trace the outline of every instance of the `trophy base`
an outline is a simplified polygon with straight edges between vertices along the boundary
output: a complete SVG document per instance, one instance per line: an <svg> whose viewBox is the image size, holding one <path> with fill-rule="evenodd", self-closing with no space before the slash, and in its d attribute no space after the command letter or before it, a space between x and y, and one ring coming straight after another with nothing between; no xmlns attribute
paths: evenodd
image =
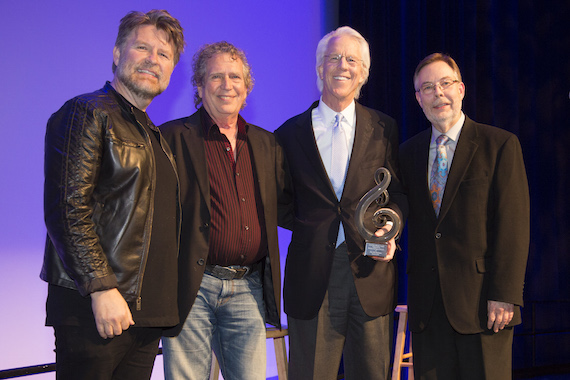
<svg viewBox="0 0 570 380"><path fill-rule="evenodd" d="M385 257L386 257L388 250L388 245L385 243L376 243L366 242L364 256Z"/></svg>

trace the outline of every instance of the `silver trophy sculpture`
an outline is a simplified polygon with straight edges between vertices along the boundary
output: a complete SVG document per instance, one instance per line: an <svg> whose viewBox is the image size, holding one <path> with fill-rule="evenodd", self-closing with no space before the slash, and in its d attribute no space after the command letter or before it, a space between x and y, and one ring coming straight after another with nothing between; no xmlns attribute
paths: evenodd
<svg viewBox="0 0 570 380"><path fill-rule="evenodd" d="M386 168L382 167L375 172L375 181L377 185L366 193L360 200L356 208L355 221L357 229L361 236L365 239L366 245L364 255L367 256L386 257L388 251L387 242L398 235L400 229L401 221L397 213L388 208L383 208L389 203L389 195L387 189L391 181L391 174ZM368 230L364 224L364 219L366 211L375 200L381 208L375 211L372 217L372 221L375 227L379 229L386 225L389 221L393 224L389 232L382 236L376 236L374 231Z"/></svg>

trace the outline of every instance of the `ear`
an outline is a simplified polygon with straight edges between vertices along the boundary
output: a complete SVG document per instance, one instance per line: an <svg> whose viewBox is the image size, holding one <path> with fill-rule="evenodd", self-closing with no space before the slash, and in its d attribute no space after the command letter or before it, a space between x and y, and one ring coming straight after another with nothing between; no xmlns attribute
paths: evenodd
<svg viewBox="0 0 570 380"><path fill-rule="evenodd" d="M323 80L323 65L321 65L317 67L317 72L320 79L321 80Z"/></svg>
<svg viewBox="0 0 570 380"><path fill-rule="evenodd" d="M114 46L113 51L113 61L116 66L118 66L120 58L120 49L116 46Z"/></svg>
<svg viewBox="0 0 570 380"><path fill-rule="evenodd" d="M461 100L463 100L465 95L465 84L462 82L461 81L458 85L459 92L461 97Z"/></svg>
<svg viewBox="0 0 570 380"><path fill-rule="evenodd" d="M198 95L203 99L203 87L201 86L197 86Z"/></svg>
<svg viewBox="0 0 570 380"><path fill-rule="evenodd" d="M422 101L420 96L420 92L416 91L415 90L415 95L416 99L420 106L420 107L424 108L422 106Z"/></svg>

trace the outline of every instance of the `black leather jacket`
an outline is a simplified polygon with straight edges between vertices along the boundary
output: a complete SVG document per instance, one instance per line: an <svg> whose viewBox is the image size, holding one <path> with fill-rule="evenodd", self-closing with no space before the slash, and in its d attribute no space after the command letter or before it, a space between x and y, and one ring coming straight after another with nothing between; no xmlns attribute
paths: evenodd
<svg viewBox="0 0 570 380"><path fill-rule="evenodd" d="M76 289L84 296L96 291L117 287L127 301L136 301L140 295L152 230L156 174L155 159L148 134L137 121L129 104L108 83L100 90L71 99L48 120L45 142L45 174L44 205L45 221L48 234L43 266L40 277L51 284ZM162 148L177 171L169 146L160 136ZM180 208L178 199L177 225L180 226Z"/></svg>

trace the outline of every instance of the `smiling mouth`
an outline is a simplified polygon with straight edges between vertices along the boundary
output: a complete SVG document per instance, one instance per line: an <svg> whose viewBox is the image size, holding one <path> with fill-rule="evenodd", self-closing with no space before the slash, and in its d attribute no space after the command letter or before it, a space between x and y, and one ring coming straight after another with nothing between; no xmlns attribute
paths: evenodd
<svg viewBox="0 0 570 380"><path fill-rule="evenodd" d="M349 78L342 76L333 76L333 79L343 81L349 80Z"/></svg>
<svg viewBox="0 0 570 380"><path fill-rule="evenodd" d="M137 71L140 73L147 74L152 76L158 79L158 75L155 73L151 71L144 69L138 69Z"/></svg>

